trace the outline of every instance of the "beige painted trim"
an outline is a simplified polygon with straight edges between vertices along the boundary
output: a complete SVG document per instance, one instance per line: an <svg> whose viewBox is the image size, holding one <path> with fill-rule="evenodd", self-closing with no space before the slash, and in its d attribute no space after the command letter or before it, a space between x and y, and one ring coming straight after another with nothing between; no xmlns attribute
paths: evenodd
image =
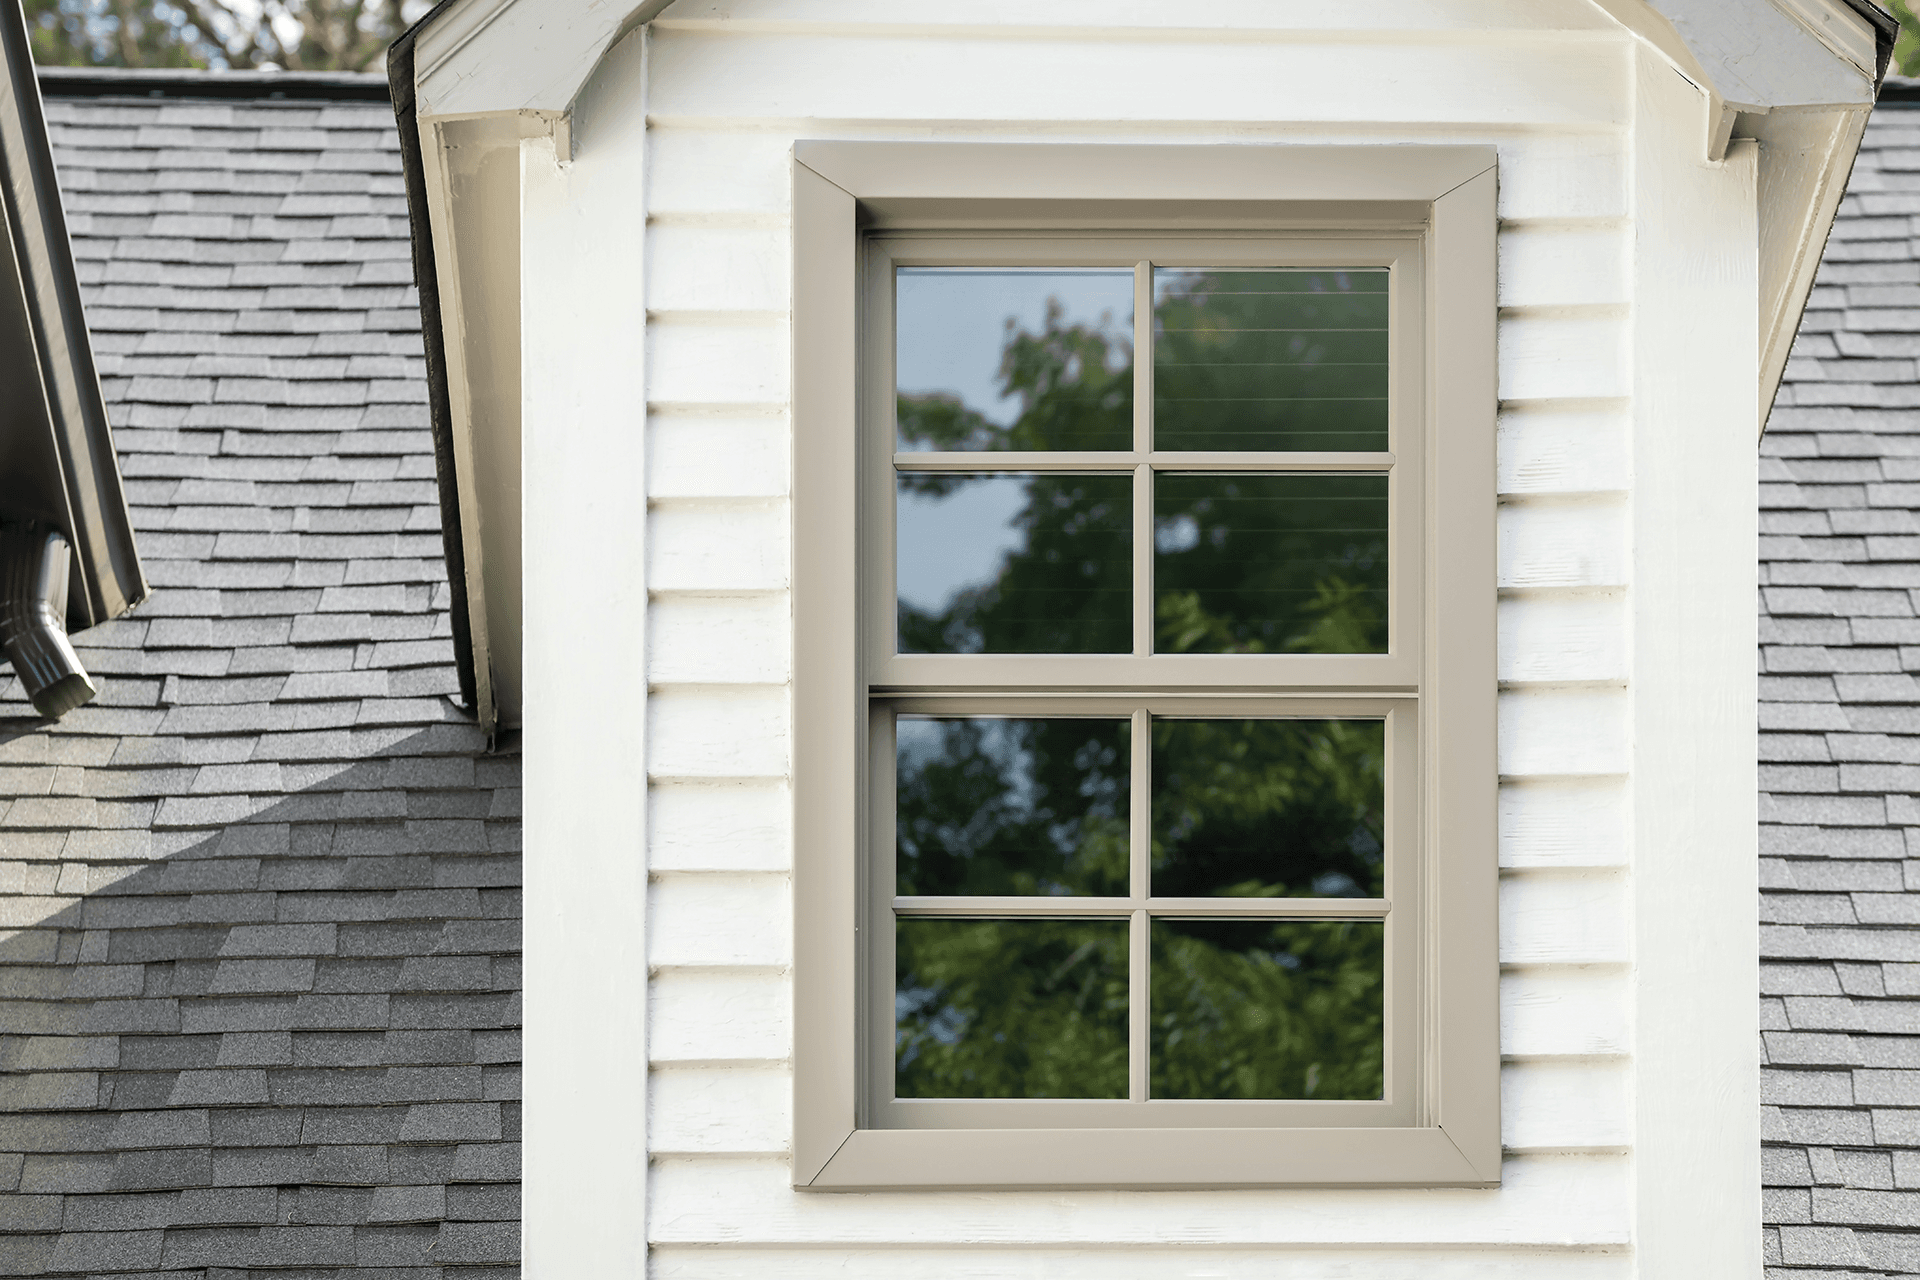
<svg viewBox="0 0 1920 1280"><path fill-rule="evenodd" d="M1500 1178L1494 808L1494 164L1492 147L1088 146L799 142L794 171L795 1064L793 1185L813 1189L1048 1186L1495 1185ZM1359 681L1294 686L1292 697L1419 697L1423 823L1412 895L1390 894L1423 912L1419 1035L1425 1067L1409 1126L879 1129L861 1102L857 927L869 908L863 902L863 772L888 770L863 729L871 686L861 677L858 396L861 220L897 217L963 231L1002 201L1070 202L1072 213L1101 227L1140 224L1172 187L1190 214L1196 201L1232 202L1227 214L1272 227L1308 224L1327 201L1405 225L1412 202L1426 224L1426 408L1419 416L1433 464L1422 485L1428 508L1419 689ZM1235 696L1289 696L1241 677ZM1351 236L1351 226L1319 223L1325 234Z"/></svg>

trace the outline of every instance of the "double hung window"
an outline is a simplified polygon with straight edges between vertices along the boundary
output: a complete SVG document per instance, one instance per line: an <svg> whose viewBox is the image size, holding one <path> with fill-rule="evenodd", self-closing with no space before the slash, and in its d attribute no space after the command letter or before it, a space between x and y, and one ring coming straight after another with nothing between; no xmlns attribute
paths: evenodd
<svg viewBox="0 0 1920 1280"><path fill-rule="evenodd" d="M1435 300L1470 271L1440 272L1433 197L1332 208L1279 199L1170 216L1139 201L983 215L977 201L854 190L889 168L872 146L810 144L796 169L796 1185L1237 1185L1284 1182L1486 1182L1497 1176L1497 1112L1488 1097L1491 949L1460 931L1490 926L1490 815L1491 690L1439 660L1491 631L1442 617L1435 591L1470 582L1452 612L1491 619L1491 563L1443 573L1436 557L1485 549L1436 523L1491 490L1491 475L1441 499L1432 464L1451 445L1458 473L1487 458L1491 421L1436 430L1467 393L1434 376L1451 343ZM982 166L1014 148L910 148L905 167ZM1442 720L1470 768L1443 768Z"/></svg>

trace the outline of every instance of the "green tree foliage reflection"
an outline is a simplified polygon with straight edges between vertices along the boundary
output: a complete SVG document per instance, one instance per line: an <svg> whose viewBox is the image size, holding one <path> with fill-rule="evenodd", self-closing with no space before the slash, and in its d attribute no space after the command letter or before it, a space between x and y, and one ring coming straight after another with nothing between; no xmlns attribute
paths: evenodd
<svg viewBox="0 0 1920 1280"><path fill-rule="evenodd" d="M903 1098L1123 1098L1127 1096L1127 923L1123 921L922 919L900 919L896 931L896 1093Z"/></svg>
<svg viewBox="0 0 1920 1280"><path fill-rule="evenodd" d="M35 61L42 65L115 67L356 71L381 70L386 46L430 7L430 0L23 0Z"/></svg>
<svg viewBox="0 0 1920 1280"><path fill-rule="evenodd" d="M1125 1097L1127 921L905 918L896 927L896 1086L901 1097ZM1356 1098L1380 1096L1383 1002L1381 926L1356 922L1246 922L1164 921L1154 932L1151 1047L1155 1097ZM1158 896L1380 896L1384 733L1379 721L1165 721L1153 726L1153 889ZM898 891L904 894L1121 894L1126 891L1127 757L1123 727L1110 720L928 720L903 735L898 777ZM1158 601L1157 646L1173 652L1370 652L1384 644L1384 496L1331 493L1322 476L1314 490L1237 491L1200 487L1156 508L1158 531L1186 519L1170 536L1206 567L1174 602ZM901 606L902 649L921 652L1123 652L1130 648L1131 509L1126 477L1030 473L1015 522L1022 538L993 581L927 611ZM1117 338L1094 327L1064 325L1056 308L1041 333L1010 332L999 376L1022 410L1009 426L996 425L948 395L901 396L898 412L904 450L1129 448L1132 367L1115 356ZM903 474L906 492L938 498L971 481L965 474ZM1276 595L1249 579L1280 574L1295 603L1282 626L1265 630ZM1349 518L1354 502L1379 504L1379 517ZM1348 502L1345 516L1313 502Z"/></svg>

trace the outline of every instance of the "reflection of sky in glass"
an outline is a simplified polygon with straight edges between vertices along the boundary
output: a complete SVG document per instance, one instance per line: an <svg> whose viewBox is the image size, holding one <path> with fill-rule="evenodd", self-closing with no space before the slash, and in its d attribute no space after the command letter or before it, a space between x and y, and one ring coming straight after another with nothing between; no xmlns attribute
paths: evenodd
<svg viewBox="0 0 1920 1280"><path fill-rule="evenodd" d="M1026 504L1028 475L971 476L944 496L900 490L897 505L897 567L899 600L913 607L934 614L944 613L961 590L986 586L998 578L1006 558L1024 548L1026 532L1013 523Z"/></svg>
<svg viewBox="0 0 1920 1280"><path fill-rule="evenodd" d="M902 394L949 393L996 425L1010 426L1020 414L1019 398L1000 394L999 369L1010 326L1036 334L1045 332L1049 301L1062 307L1061 324L1104 329L1114 340L1108 357L1115 372L1130 360L1134 278L1131 271L991 268L898 268L896 280L896 390Z"/></svg>

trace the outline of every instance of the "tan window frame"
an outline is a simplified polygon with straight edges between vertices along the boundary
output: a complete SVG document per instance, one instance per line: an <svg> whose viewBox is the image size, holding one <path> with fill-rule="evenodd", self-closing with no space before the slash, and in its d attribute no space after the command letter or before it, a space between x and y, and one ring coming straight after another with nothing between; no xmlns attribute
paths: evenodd
<svg viewBox="0 0 1920 1280"><path fill-rule="evenodd" d="M1494 737L1494 151L1475 147L1185 147L800 142L794 172L795 1050L794 1185L816 1189L996 1186L1490 1185L1499 1179ZM891 847L891 713L901 710L1027 711L1056 702L1106 714L1381 715L1390 721L1389 898L1365 908L1389 923L1388 1093L1380 1103L1174 1103L1128 1102L945 1103L891 1098L891 858L867 855ZM1152 455L1145 432L1109 465L1388 471L1393 483L1393 630L1386 655L1150 655L1142 619L1134 655L1037 657L892 655L891 430L858 430L861 415L890 402L891 262L1153 262L1387 265L1395 272L1395 413L1388 455L1244 455L1209 460ZM1128 902L1139 935L1149 904ZM996 459L972 453L967 469L991 468Z"/></svg>

